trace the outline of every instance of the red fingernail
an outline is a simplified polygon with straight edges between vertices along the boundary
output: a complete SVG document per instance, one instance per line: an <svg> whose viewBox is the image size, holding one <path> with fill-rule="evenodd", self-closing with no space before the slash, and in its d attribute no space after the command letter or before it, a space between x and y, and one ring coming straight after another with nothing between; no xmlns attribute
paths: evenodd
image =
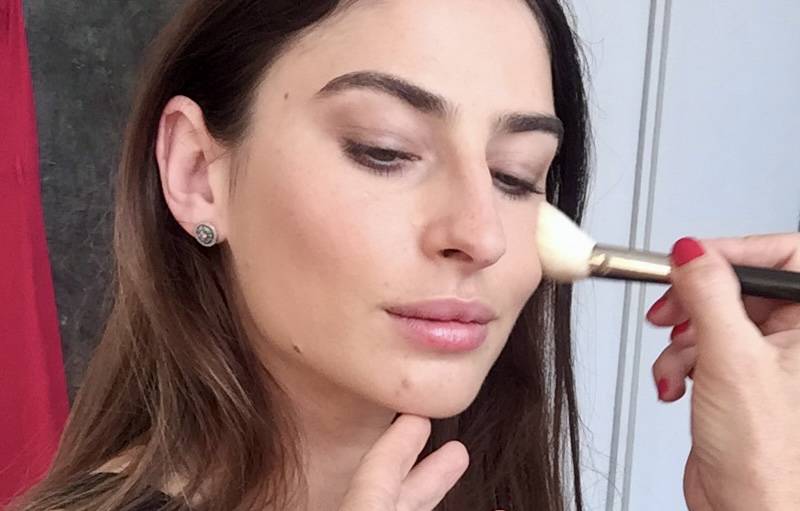
<svg viewBox="0 0 800 511"><path fill-rule="evenodd" d="M701 245L696 239L689 237L684 237L675 242L672 249L671 258L673 262L676 266L681 266L704 254L705 253Z"/></svg>
<svg viewBox="0 0 800 511"><path fill-rule="evenodd" d="M659 399L663 401L667 392L669 388L669 381L665 378L660 378L657 383L657 387Z"/></svg>
<svg viewBox="0 0 800 511"><path fill-rule="evenodd" d="M663 307L667 300L667 296L662 296L655 302L652 305L648 311L645 317L649 317Z"/></svg>
<svg viewBox="0 0 800 511"><path fill-rule="evenodd" d="M684 332L689 328L690 320L688 320L684 322L679 324L674 327L673 328L671 332L670 338L673 339L678 335Z"/></svg>

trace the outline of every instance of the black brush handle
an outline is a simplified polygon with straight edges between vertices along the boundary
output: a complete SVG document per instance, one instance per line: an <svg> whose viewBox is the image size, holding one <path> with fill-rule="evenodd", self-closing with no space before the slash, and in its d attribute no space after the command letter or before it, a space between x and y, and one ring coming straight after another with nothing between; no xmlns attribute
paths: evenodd
<svg viewBox="0 0 800 511"><path fill-rule="evenodd" d="M733 268L740 281L743 294L767 298L788 300L800 303L800 273L774 269L734 265Z"/></svg>
<svg viewBox="0 0 800 511"><path fill-rule="evenodd" d="M671 262L668 254L636 250L618 246L597 244L593 249L589 263L590 276L611 279L670 284ZM733 268L740 282L742 294L767 298L786 300L800 303L800 272L794 272L769 268L733 265Z"/></svg>

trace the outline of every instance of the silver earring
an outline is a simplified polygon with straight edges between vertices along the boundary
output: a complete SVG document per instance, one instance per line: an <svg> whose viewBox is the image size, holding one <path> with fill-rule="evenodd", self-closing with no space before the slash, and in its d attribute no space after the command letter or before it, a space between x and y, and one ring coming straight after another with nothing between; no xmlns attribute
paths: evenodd
<svg viewBox="0 0 800 511"><path fill-rule="evenodd" d="M207 247L211 247L215 245L218 241L217 237L217 233L213 225L204 223L198 225L195 229L195 238L202 246Z"/></svg>

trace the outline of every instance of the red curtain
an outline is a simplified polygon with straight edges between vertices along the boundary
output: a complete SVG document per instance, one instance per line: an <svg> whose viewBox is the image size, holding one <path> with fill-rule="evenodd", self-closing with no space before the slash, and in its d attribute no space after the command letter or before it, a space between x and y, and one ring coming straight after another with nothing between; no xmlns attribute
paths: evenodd
<svg viewBox="0 0 800 511"><path fill-rule="evenodd" d="M37 139L34 104L21 0L0 0L0 509L14 496L25 490L45 473L55 451L68 411L68 404L56 310L41 205Z"/></svg>

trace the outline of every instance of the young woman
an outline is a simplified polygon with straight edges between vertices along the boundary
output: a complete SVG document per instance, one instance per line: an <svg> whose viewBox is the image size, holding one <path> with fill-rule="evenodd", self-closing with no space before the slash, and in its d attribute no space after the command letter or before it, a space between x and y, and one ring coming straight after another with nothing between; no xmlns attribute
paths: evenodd
<svg viewBox="0 0 800 511"><path fill-rule="evenodd" d="M114 308L70 416L56 460L46 478L19 503L22 510L137 510L156 509L365 511L581 509L577 424L570 347L570 287L543 280L534 242L537 206L546 199L580 222L586 185L587 127L581 63L569 22L557 0L384 0L380 1L190 0L158 38L141 79L116 187ZM676 247L675 264L700 256L676 270L675 288L649 318L666 326L697 318L656 365L658 379L673 382L663 397L676 400L692 366L699 395L744 400L701 347L726 334L748 338L735 345L763 345L764 337L741 309L722 253L746 258L737 241L710 241L701 257L697 243L687 239ZM763 485L758 464L739 463L725 447L747 445L750 430L731 428L730 409L713 407L695 420L697 439L687 489L698 504L728 510L715 484L738 483L734 503L789 505L793 496L781 481ZM771 254L787 255L797 238L771 238ZM697 270L719 277L700 290ZM772 453L753 450L762 462L777 461Z"/></svg>

